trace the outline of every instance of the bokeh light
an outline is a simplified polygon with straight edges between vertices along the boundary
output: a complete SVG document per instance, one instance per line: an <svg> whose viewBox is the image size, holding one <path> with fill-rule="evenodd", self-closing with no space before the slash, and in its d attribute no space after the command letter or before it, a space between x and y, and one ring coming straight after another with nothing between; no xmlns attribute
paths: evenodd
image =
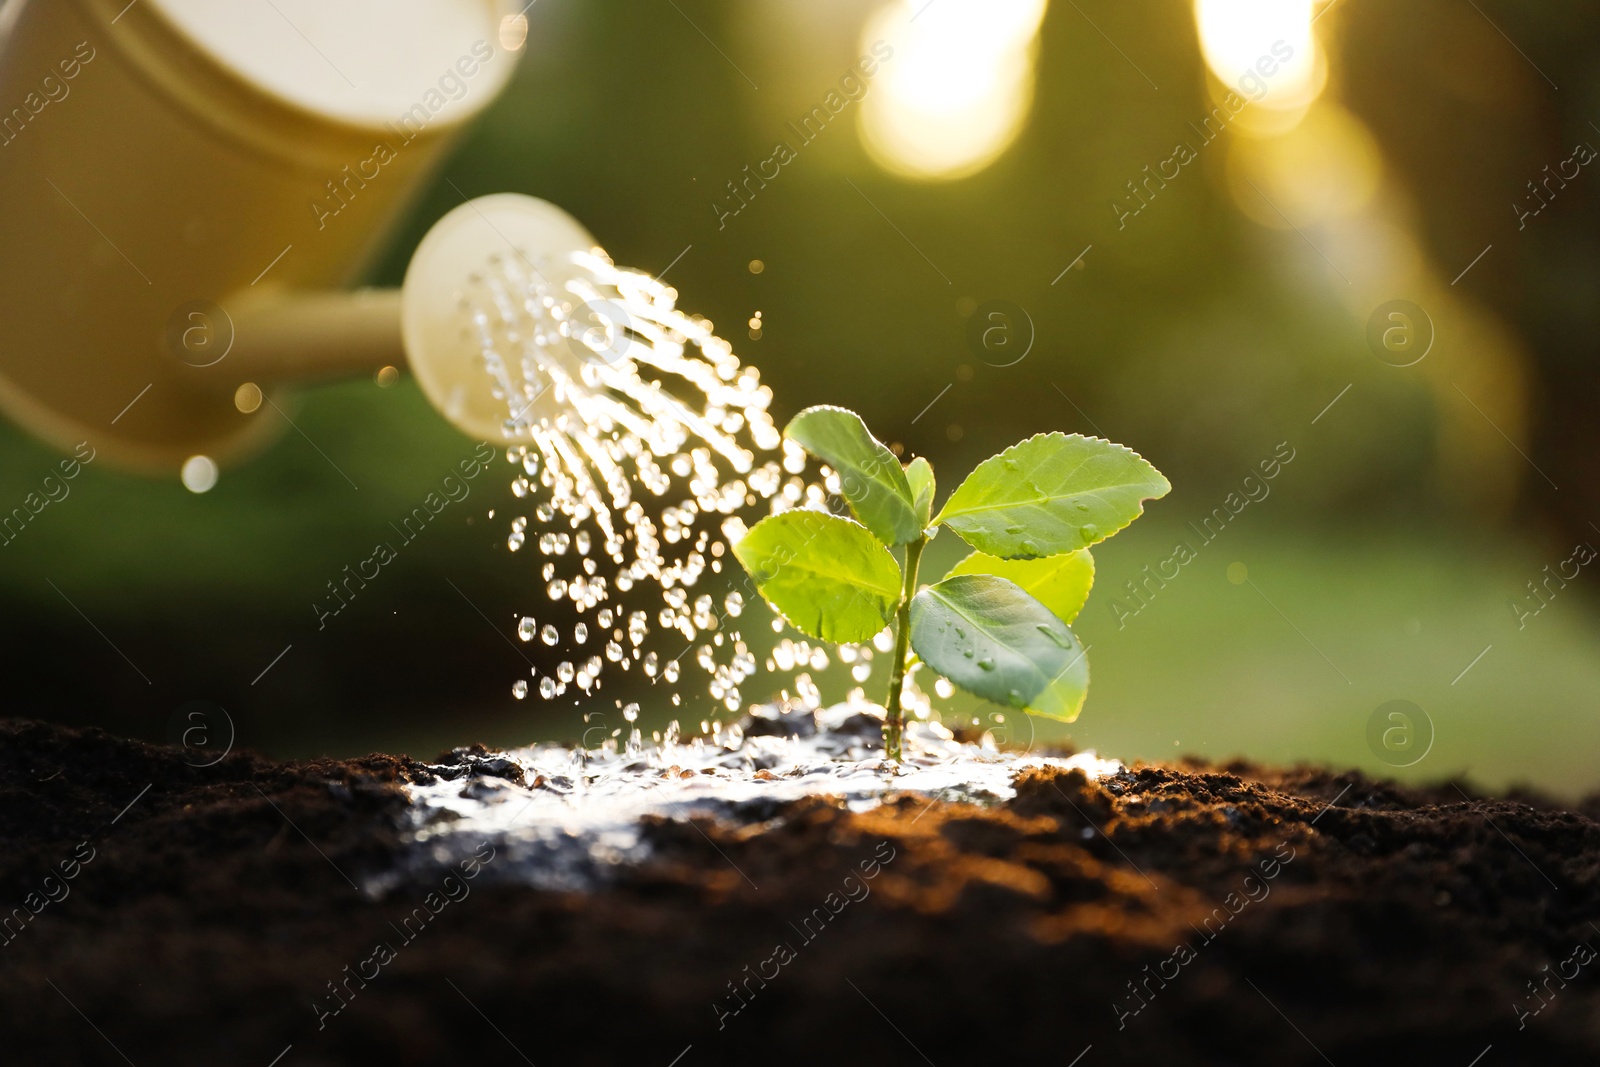
<svg viewBox="0 0 1600 1067"><path fill-rule="evenodd" d="M501 47L509 51L516 51L521 49L526 41L528 26L526 15L520 13L503 17L499 25L498 37Z"/></svg>
<svg viewBox="0 0 1600 1067"><path fill-rule="evenodd" d="M1352 217L1369 205L1379 188L1383 164L1376 144L1364 124L1336 103L1318 103L1295 128L1271 139L1242 139L1234 143L1228 157L1232 193L1239 208L1255 222L1272 228L1289 229L1289 218L1298 226Z"/></svg>
<svg viewBox="0 0 1600 1067"><path fill-rule="evenodd" d="M948 180L970 175L988 166L1017 138L1032 104L1037 35L1045 10L1045 0L914 0L881 8L868 20L862 35L863 52L879 40L891 42L894 50L861 110L860 127L863 142L875 161L892 172L917 179Z"/></svg>
<svg viewBox="0 0 1600 1067"><path fill-rule="evenodd" d="M1293 127L1326 87L1327 65L1314 32L1315 0L1195 0L1195 16L1204 59L1220 85L1213 88L1219 99L1233 92L1250 104L1240 115L1239 130L1270 135Z"/></svg>
<svg viewBox="0 0 1600 1067"><path fill-rule="evenodd" d="M192 492L198 494L206 493L215 486L219 473L217 463L206 455L195 455L186 460L181 469L181 479L184 486Z"/></svg>

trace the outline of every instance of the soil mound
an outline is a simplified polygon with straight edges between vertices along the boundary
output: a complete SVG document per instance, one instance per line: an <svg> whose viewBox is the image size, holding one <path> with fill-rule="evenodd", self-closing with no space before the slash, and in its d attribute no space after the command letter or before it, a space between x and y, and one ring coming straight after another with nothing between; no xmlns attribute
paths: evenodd
<svg viewBox="0 0 1600 1067"><path fill-rule="evenodd" d="M189 766L180 751L32 721L0 720L0 1039L9 1064L432 1064L485 1055L498 1063L696 1065L715 1063L986 1064L1033 1059L1078 1067L1113 1062L1204 1064L1578 1063L1600 1056L1600 829L1593 800L1570 810L1535 797L1481 798L1452 784L1412 791L1350 773L1197 764L1141 766L1099 782L1049 767L1023 773L1014 799L984 807L908 794L861 813L815 797L786 805L755 826L656 819L647 827L651 856L595 892L553 892L496 877L492 845L450 869L406 876L405 786L457 765L466 775L505 775L490 752L459 750L430 765L394 755L285 764L236 753L207 768Z"/></svg>

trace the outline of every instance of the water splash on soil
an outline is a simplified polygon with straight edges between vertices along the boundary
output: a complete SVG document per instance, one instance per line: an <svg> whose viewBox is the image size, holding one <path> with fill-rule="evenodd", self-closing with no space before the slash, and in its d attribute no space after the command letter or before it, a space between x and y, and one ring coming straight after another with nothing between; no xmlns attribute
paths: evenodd
<svg viewBox="0 0 1600 1067"><path fill-rule="evenodd" d="M1087 753L1059 757L1010 752L960 742L938 723L911 722L906 730L904 763L898 768L882 757L881 709L861 701L828 707L766 705L731 725L714 724L709 735L681 741L674 723L658 743L645 744L637 728L622 746L610 739L596 751L549 744L498 753L458 750L453 762L429 767L435 778L410 785L410 864L371 887L375 893L419 870L461 861L487 840L498 851L492 875L551 890L585 890L605 883L620 866L644 863L651 855L645 824L654 819L681 821L708 816L741 826L768 821L782 804L810 797L828 797L856 812L871 809L895 794L912 793L934 799L990 803L1014 797L1013 780L1021 770L1037 767L1078 768L1095 780L1120 772L1123 764Z"/></svg>

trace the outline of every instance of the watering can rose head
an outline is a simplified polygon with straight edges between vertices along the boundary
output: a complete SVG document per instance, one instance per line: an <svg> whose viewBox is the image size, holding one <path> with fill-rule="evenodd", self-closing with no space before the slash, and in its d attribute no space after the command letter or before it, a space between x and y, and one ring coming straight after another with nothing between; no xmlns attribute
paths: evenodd
<svg viewBox="0 0 1600 1067"><path fill-rule="evenodd" d="M884 727L888 757L899 760L903 727L902 690L911 654L965 690L987 701L1065 721L1075 719L1087 694L1088 670L1083 647L1069 626L1087 599L1095 571L1089 547L1124 528L1142 513L1144 501L1166 495L1171 483L1136 452L1098 438L1056 432L1036 435L979 464L934 513L935 479L931 465L920 457L905 466L869 432L858 414L826 405L803 410L787 427L784 435L831 467L854 520L815 510L791 510L762 519L732 547L762 596L789 624L812 638L833 642L864 642L892 624L896 636ZM918 569L923 549L940 526L946 526L975 549L941 581L919 588ZM891 548L902 547L903 563Z"/></svg>

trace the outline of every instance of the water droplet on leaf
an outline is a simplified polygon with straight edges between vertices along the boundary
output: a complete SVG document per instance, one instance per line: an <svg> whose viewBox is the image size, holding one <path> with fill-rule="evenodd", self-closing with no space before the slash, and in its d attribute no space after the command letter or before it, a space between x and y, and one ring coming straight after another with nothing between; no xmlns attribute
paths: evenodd
<svg viewBox="0 0 1600 1067"><path fill-rule="evenodd" d="M1070 636L1061 632L1052 625L1042 623L1037 625L1037 630L1061 647L1069 649L1073 647Z"/></svg>

